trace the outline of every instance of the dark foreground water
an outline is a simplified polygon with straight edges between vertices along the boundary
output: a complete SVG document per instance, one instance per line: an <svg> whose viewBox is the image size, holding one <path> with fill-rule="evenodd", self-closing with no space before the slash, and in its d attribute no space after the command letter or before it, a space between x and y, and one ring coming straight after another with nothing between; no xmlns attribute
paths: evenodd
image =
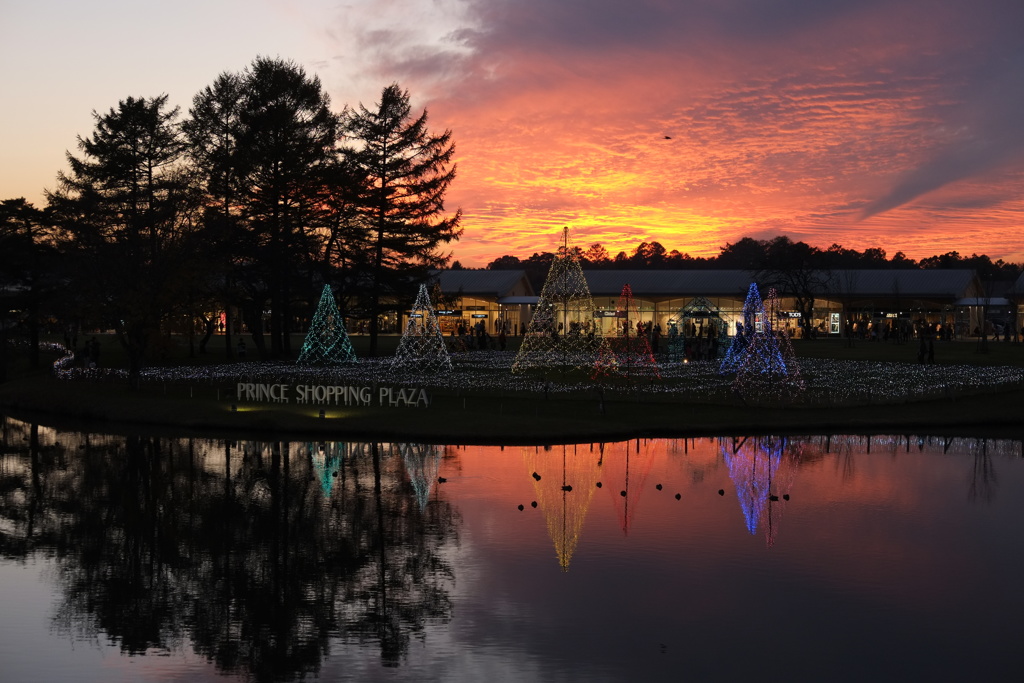
<svg viewBox="0 0 1024 683"><path fill-rule="evenodd" d="M417 680L473 681L836 680L1021 680L1024 621L1024 464L1021 442L884 436L733 437L540 447L462 447L396 443L274 443L63 433L7 419L0 427L0 681Z"/></svg>

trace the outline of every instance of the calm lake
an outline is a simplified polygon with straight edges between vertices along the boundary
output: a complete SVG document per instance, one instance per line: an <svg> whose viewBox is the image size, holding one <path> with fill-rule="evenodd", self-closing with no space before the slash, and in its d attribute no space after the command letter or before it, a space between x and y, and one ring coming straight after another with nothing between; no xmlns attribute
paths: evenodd
<svg viewBox="0 0 1024 683"><path fill-rule="evenodd" d="M1020 680L1024 614L1024 461L1021 441L903 436L726 437L526 447L456 446L380 442L269 442L71 433L0 417L0 681L442 680L446 681L909 680Z"/></svg>

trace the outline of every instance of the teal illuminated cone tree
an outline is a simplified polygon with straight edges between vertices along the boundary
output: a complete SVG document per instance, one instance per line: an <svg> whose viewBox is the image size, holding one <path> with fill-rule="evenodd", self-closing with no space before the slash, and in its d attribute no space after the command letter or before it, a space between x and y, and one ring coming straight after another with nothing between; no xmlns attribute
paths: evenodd
<svg viewBox="0 0 1024 683"><path fill-rule="evenodd" d="M322 294L297 362L304 365L338 365L357 362L357 358L339 312L329 285L324 285Z"/></svg>

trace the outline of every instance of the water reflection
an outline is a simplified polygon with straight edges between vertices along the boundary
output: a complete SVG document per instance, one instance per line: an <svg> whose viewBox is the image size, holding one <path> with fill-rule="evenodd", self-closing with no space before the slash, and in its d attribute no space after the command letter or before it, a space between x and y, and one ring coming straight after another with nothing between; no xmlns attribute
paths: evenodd
<svg viewBox="0 0 1024 683"><path fill-rule="evenodd" d="M559 565L563 571L567 571L579 541L581 533L600 475L600 460L592 451L574 446L561 445L555 448L523 448L523 454L526 470L532 480L537 503L544 515L548 532L554 545Z"/></svg>
<svg viewBox="0 0 1024 683"><path fill-rule="evenodd" d="M378 647L383 665L399 665L411 639L430 622L444 622L450 617L452 568L443 553L446 547L457 543L458 515L445 500L426 500L422 475L436 458L435 449L387 444L305 444L179 440L134 436L124 438L64 435L42 447L38 426L6 421L4 428L4 533L0 535L4 557L23 556L37 550L56 554L59 601L52 622L57 632L88 640L110 639L127 655L176 650L184 640L224 671L244 670L258 680L286 680L318 671L333 637Z"/></svg>
<svg viewBox="0 0 1024 683"><path fill-rule="evenodd" d="M667 663L708 673L718 660L729 674L740 670L717 650L714 624L750 623L752 614L776 614L783 603L795 621L777 618L778 641L752 660L814 636L819 615L803 601L854 611L879 593L891 596L900 629L934 626L907 620L969 576L962 563L976 553L980 571L1015 574L1022 552L997 543L982 548L965 524L965 541L944 536L956 516L938 472L952 472L959 503L975 510L998 506L1001 484L1011 502L1023 498L1022 474L1022 442L898 436L728 437L513 448L453 447L413 443L241 441L71 434L7 419L0 426L0 565L38 556L52 562L51 585L56 601L45 601L51 631L72 642L113 643L124 657L189 651L224 673L270 682L323 674L324 667L371 654L378 667L408 667L431 636L446 667L475 656L525 659L548 679L667 677ZM936 518L936 527L909 527L905 538L848 520L897 519L904 508L909 520ZM629 617L630 638L608 642L605 615ZM631 638L641 644L627 655L607 657ZM881 552L853 563L876 538ZM476 660L457 669L470 679L481 664ZM763 592L780 602L759 605L750 597ZM851 504L849 517L829 516L841 504ZM796 523L781 536L783 514ZM1011 606L1024 603L1017 593L1004 602ZM920 538L939 535L933 548ZM843 618L870 620L855 611ZM929 567L926 581L914 567ZM865 644L850 636L851 649Z"/></svg>

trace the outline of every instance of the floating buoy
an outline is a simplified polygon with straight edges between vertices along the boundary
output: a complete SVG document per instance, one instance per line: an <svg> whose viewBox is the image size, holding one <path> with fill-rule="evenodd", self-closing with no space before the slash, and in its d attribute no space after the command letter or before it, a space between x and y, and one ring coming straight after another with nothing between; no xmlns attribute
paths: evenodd
<svg viewBox="0 0 1024 683"><path fill-rule="evenodd" d="M601 488L602 486L602 482L599 481L595 483L597 488Z"/></svg>
<svg viewBox="0 0 1024 683"><path fill-rule="evenodd" d="M525 508L523 507L525 506L521 504L517 506L519 511L523 511Z"/></svg>
<svg viewBox="0 0 1024 683"><path fill-rule="evenodd" d="M660 483L656 485L656 489L660 491L661 490L663 489L662 485Z"/></svg>
<svg viewBox="0 0 1024 683"><path fill-rule="evenodd" d="M620 491L620 495L623 497L626 497L627 493L625 490L621 490L623 491Z"/></svg>
<svg viewBox="0 0 1024 683"><path fill-rule="evenodd" d="M784 500L788 501L790 498L789 494L784 494L783 497Z"/></svg>
<svg viewBox="0 0 1024 683"><path fill-rule="evenodd" d="M724 493L724 489L719 489L718 493L720 496L724 496L725 492Z"/></svg>
<svg viewBox="0 0 1024 683"><path fill-rule="evenodd" d="M769 500L774 502L779 500L779 497L776 495L770 495L769 498Z"/></svg>
<svg viewBox="0 0 1024 683"><path fill-rule="evenodd" d="M680 493L676 493L675 495L675 499L678 500L682 499L681 498L681 494Z"/></svg>
<svg viewBox="0 0 1024 683"><path fill-rule="evenodd" d="M538 481L541 480L541 474L540 476L537 472L533 472L531 476L536 480Z"/></svg>
<svg viewBox="0 0 1024 683"><path fill-rule="evenodd" d="M538 504L536 501L532 501L531 504L532 507L535 508L536 508Z"/></svg>
<svg viewBox="0 0 1024 683"><path fill-rule="evenodd" d="M448 480L446 478L442 477L438 477L438 483L444 483Z"/></svg>
<svg viewBox="0 0 1024 683"><path fill-rule="evenodd" d="M561 487L563 491L568 491L566 492L572 491L572 486L570 485L564 485Z"/></svg>

